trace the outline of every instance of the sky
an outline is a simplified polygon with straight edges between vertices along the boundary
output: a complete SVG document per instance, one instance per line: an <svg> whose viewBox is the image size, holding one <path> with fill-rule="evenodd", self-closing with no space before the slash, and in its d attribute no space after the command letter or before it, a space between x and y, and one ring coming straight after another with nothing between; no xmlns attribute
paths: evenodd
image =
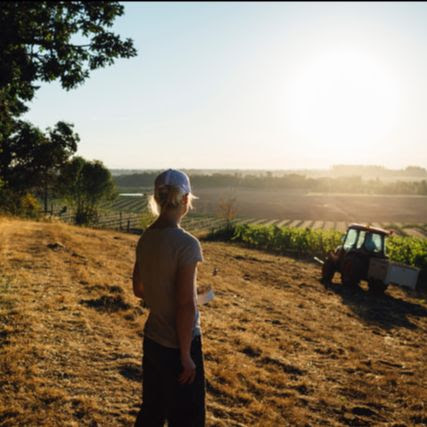
<svg viewBox="0 0 427 427"><path fill-rule="evenodd" d="M427 166L427 2L346 2L340 3L262 2L124 2L125 14L116 20L113 30L125 38L133 38L138 57L117 60L114 65L93 72L88 80L76 89L66 91L57 83L42 84L25 117L43 129L61 120L73 123L80 138L78 153L86 158L102 160L108 168L141 169L183 168L193 169L322 169L337 164L374 164L397 169L410 165Z"/></svg>

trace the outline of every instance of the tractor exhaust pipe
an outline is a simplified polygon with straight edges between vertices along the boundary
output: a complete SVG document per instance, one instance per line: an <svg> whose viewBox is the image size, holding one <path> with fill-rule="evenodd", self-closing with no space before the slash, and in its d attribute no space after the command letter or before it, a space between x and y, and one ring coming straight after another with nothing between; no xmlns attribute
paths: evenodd
<svg viewBox="0 0 427 427"><path fill-rule="evenodd" d="M317 257L312 258L317 262L322 265L325 264L323 263L325 262Z"/></svg>

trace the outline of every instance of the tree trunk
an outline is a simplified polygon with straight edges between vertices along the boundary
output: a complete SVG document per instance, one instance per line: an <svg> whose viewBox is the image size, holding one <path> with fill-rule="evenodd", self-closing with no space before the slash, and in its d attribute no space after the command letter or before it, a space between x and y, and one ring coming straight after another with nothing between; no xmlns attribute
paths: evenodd
<svg viewBox="0 0 427 427"><path fill-rule="evenodd" d="M44 192L43 196L44 200L44 213L47 214L48 210L48 185L47 180L45 177L44 183L44 187L43 192Z"/></svg>

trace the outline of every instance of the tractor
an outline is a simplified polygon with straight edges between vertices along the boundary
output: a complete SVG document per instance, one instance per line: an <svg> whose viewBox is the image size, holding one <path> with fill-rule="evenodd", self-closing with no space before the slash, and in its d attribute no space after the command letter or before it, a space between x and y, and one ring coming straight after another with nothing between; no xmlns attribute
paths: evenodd
<svg viewBox="0 0 427 427"><path fill-rule="evenodd" d="M388 257L386 254L385 239L393 232L383 229L359 224L350 224L341 244L334 251L329 253L322 266L322 281L325 283L330 283L335 273L339 272L341 275L342 284L349 287L357 287L362 279L368 282L369 291L375 294L383 294L388 285L387 281L380 280L367 275L373 259L388 264Z"/></svg>

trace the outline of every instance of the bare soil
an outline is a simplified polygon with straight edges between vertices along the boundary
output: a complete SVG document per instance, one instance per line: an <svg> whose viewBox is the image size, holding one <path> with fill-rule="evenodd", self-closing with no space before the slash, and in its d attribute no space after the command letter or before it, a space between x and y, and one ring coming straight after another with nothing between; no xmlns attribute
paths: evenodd
<svg viewBox="0 0 427 427"><path fill-rule="evenodd" d="M207 425L212 426L409 426L426 424L427 380L427 302L419 296L391 287L382 298L371 297L364 286L358 292L345 289L336 281L328 289L318 282L319 268L314 264L226 244L202 242L205 259L199 270L199 284L213 286L217 298L201 308L207 380ZM116 232L79 228L61 224L0 219L0 373L0 426L7 426L131 426L141 401L141 385L142 329L147 313L131 290L131 275L137 237Z"/></svg>
<svg viewBox="0 0 427 427"><path fill-rule="evenodd" d="M239 215L248 217L274 219L315 220L328 221L363 222L390 222L413 223L425 223L427 216L427 196L336 194L331 193L327 194L311 193L301 191L279 190L274 189L269 190L221 188L201 189L196 188L195 193L200 199L195 202L196 210L205 213L213 213L218 210L219 200L224 199L235 198L237 210Z"/></svg>

